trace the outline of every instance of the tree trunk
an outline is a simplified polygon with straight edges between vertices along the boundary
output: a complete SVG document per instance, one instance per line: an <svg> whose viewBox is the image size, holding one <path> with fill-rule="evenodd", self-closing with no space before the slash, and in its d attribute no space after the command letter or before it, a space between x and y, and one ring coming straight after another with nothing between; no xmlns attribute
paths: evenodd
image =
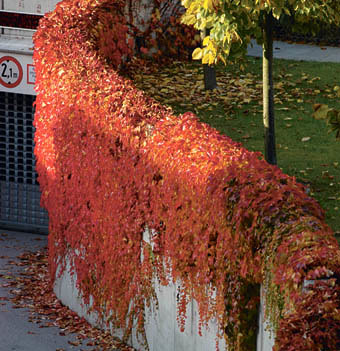
<svg viewBox="0 0 340 351"><path fill-rule="evenodd" d="M276 165L277 163L276 153L274 115L274 96L273 73L273 19L272 12L268 13L265 13L264 17L263 38L264 36L263 51L263 118L265 138L265 158L268 163Z"/></svg>
<svg viewBox="0 0 340 351"><path fill-rule="evenodd" d="M205 91L206 90L212 90L217 88L216 73L215 66L213 65L203 64L204 82ZM208 34L209 36L210 31L211 30L208 29L201 31L201 37L202 41Z"/></svg>
<svg viewBox="0 0 340 351"><path fill-rule="evenodd" d="M204 78L204 82L205 90L212 90L217 88L216 73L215 67L211 65L205 64L203 66Z"/></svg>

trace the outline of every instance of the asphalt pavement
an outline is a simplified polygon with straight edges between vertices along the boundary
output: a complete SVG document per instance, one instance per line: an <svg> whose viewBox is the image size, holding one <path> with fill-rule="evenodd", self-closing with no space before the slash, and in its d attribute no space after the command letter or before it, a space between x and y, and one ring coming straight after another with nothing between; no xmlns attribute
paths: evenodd
<svg viewBox="0 0 340 351"><path fill-rule="evenodd" d="M10 300L13 296L11 290L16 288L9 282L13 281L13 277L19 277L20 273L24 272L25 268L17 265L19 255L28 251L36 252L47 246L47 236L28 233L15 232L0 230L0 351L56 351L93 350L93 347L87 347L85 342L81 347L69 344L76 341L76 334L60 335L61 330L57 326L42 327L41 324L30 322L31 314L29 308L16 308Z"/></svg>
<svg viewBox="0 0 340 351"><path fill-rule="evenodd" d="M273 47L273 52L274 58L285 59L300 61L332 62L340 62L340 47L321 46L305 44L296 44L280 41L275 41ZM262 57L262 47L253 40L251 44L248 48L248 56Z"/></svg>

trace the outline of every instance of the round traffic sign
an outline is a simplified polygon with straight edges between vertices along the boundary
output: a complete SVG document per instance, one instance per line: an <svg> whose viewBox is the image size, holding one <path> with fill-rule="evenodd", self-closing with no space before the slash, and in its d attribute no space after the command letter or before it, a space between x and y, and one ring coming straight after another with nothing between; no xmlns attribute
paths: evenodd
<svg viewBox="0 0 340 351"><path fill-rule="evenodd" d="M20 63L16 58L9 56L4 56L0 58L0 84L8 88L13 88L17 86L21 83L23 76L23 71L22 67Z"/></svg>

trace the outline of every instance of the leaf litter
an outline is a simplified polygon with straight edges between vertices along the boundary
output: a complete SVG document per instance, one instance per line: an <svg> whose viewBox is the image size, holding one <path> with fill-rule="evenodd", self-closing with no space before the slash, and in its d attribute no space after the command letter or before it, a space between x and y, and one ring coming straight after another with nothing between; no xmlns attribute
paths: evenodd
<svg viewBox="0 0 340 351"><path fill-rule="evenodd" d="M134 82L137 87L156 100L170 107L187 111L191 110L199 115L201 111L212 111L218 106L221 117L225 118L236 113L237 110L247 108L246 114L262 114L262 78L260 72L245 72L235 69L231 71L223 71L218 66L216 70L216 77L218 88L211 91L205 91L204 86L203 66L198 64L192 64L176 61L169 66L161 66L156 63L148 62L143 69L135 64L130 67L128 75ZM311 77L303 72L297 81L292 74L281 71L274 79L275 106L276 110L283 111L297 110L306 111L302 103L313 104L315 97L324 97L336 99L339 93L339 87L322 87L317 85L320 77Z"/></svg>
<svg viewBox="0 0 340 351"><path fill-rule="evenodd" d="M76 341L68 341L68 344L75 347L80 347L85 344L86 346L93 347L91 351L121 350L119 351L133 351L134 349L128 346L118 339L112 336L108 331L102 330L92 326L83 318L79 316L61 303L53 292L49 276L48 265L48 257L47 248L44 249L33 252L26 252L18 256L18 261L11 260L9 264L24 268L15 275L2 277L9 282L4 286L10 288L10 297L1 297L0 301L10 301L13 309L26 308L29 310L29 322L39 325L39 328L57 327L60 328L59 335L64 336L70 334L76 334ZM28 331L28 334L35 334L34 332ZM65 349L59 348L60 351Z"/></svg>

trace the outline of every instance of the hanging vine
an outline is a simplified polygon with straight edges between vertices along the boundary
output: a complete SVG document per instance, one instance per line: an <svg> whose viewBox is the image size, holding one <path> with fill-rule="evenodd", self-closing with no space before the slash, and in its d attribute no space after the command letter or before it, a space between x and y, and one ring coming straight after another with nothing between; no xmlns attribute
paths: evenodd
<svg viewBox="0 0 340 351"><path fill-rule="evenodd" d="M307 196L304 187L275 167L266 163L261 154L250 152L204 123L191 113L175 116L172 112L135 88L132 82L119 75L119 67L133 52L125 0L64 0L42 20L34 39L37 82L35 152L43 205L49 212L50 223L49 244L51 277L56 278L57 268L65 269L66 257L70 258L72 271L76 273L77 284L87 303L93 300L93 309L100 313L104 320L124 329L128 337L134 320L138 320L138 329L143 334L145 300L149 305L155 297L152 282L156 275L164 285L180 279L182 283L179 293L178 320L181 327L185 328L186 304L193 298L197 301L201 327L214 318L218 321L220 332L226 339L229 351L253 349L256 332L257 307L259 302L259 283L264 285L268 319L276 330L275 351L291 350L292 341L296 350L335 350L339 326L339 297L340 251L330 228L325 224L323 211L315 201ZM141 243L146 227L152 232L151 245ZM151 12L158 16L156 7Z"/></svg>

